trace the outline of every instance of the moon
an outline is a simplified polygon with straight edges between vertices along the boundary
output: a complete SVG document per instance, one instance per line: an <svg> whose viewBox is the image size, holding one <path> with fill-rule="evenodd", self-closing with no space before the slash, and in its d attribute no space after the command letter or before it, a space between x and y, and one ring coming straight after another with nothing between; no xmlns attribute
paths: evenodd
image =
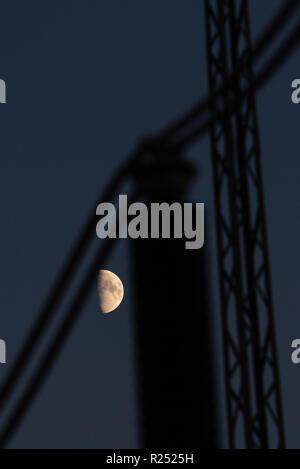
<svg viewBox="0 0 300 469"><path fill-rule="evenodd" d="M124 294L124 288L122 282L119 277L112 272L107 270L100 270L99 273L98 288L100 300L100 306L103 313L109 313L115 310L119 306L122 301Z"/></svg>

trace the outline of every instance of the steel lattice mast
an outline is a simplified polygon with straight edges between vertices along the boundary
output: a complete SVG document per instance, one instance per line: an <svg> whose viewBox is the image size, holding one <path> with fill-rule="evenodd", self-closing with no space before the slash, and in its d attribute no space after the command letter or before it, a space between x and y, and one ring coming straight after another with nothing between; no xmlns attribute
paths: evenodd
<svg viewBox="0 0 300 469"><path fill-rule="evenodd" d="M210 133L214 173L220 280L227 401L230 447L258 448L284 447L284 433L277 360L270 275L260 157L260 144L257 122L248 7L247 0L206 0L207 55L212 117ZM230 84L222 94L218 92L221 86Z"/></svg>

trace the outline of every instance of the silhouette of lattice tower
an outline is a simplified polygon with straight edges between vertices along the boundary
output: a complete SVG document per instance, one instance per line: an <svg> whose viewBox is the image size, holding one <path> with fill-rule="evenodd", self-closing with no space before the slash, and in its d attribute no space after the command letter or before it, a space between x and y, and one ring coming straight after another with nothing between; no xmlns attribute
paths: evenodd
<svg viewBox="0 0 300 469"><path fill-rule="evenodd" d="M214 178L221 299L229 436L230 447L263 448L282 448L285 444L278 369L269 263L260 157L260 146L256 110L248 5L247 0L206 0L207 57L211 104L211 127L210 131Z"/></svg>

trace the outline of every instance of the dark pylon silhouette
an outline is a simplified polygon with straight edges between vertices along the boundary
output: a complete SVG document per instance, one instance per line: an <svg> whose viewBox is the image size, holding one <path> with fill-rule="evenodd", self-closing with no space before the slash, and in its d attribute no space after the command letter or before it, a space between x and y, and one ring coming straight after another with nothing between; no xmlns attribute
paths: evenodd
<svg viewBox="0 0 300 469"><path fill-rule="evenodd" d="M185 248L186 238L176 238L171 230L171 238L141 239L131 240L131 262L133 269L135 305L134 312L134 322L138 385L138 413L140 417L140 445L145 448L183 448L216 449L218 444L215 366L213 335L213 317L210 299L210 277L208 273L207 249L191 250ZM183 206L190 183L196 175L195 169L185 158L171 151L162 154L136 169L134 180L142 201L149 205L153 203L168 203L170 207L170 220L172 220L172 204ZM152 219L148 211L148 225L150 230Z"/></svg>
<svg viewBox="0 0 300 469"><path fill-rule="evenodd" d="M206 0L207 46L207 55L211 102L211 112L212 118L210 134L214 172L215 203L218 237L219 269L226 377L227 406L230 446L234 448L244 444L248 448L281 448L285 445L276 345L265 215L260 156L260 145L256 112L254 80L247 0ZM217 94L221 83L229 84L223 94Z"/></svg>

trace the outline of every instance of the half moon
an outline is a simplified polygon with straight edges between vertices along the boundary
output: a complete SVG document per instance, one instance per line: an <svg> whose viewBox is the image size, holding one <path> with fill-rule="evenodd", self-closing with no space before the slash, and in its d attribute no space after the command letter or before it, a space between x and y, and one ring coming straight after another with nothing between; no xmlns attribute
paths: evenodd
<svg viewBox="0 0 300 469"><path fill-rule="evenodd" d="M98 288L100 300L100 306L103 313L108 313L113 311L119 306L122 301L124 294L124 290L123 285L119 277L112 272L107 270L100 270L99 273Z"/></svg>

